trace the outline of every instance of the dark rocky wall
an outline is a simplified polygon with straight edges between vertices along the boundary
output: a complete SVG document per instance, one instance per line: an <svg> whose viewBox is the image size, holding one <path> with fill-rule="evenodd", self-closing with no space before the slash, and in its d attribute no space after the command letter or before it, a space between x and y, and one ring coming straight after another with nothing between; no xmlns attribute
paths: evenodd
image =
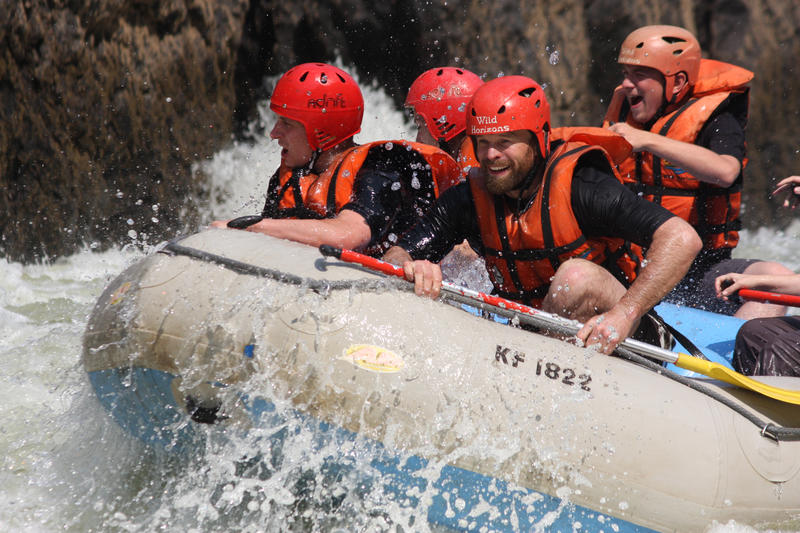
<svg viewBox="0 0 800 533"><path fill-rule="evenodd" d="M618 45L628 32L643 24L665 23L685 26L696 33L708 57L734 62L755 71L748 136L750 161L745 192L747 225L778 224L787 218L766 195L775 180L800 170L797 149L800 90L795 84L800 8L781 0L719 0L663 2L600 0L494 0L391 0L376 3L362 0L169 0L13 0L0 3L0 52L0 250L12 260L34 260L67 254L86 243L128 242L131 229L155 242L197 223L202 176L192 176L191 163L213 155L252 119L255 102L269 93L263 77L278 74L300 61L340 59L355 69L362 80L376 79L400 105L410 82L424 69L441 64L458 64L491 78L501 73L528 75L547 85L556 125L598 124L605 101L620 77L615 61Z"/></svg>
<svg viewBox="0 0 800 533"><path fill-rule="evenodd" d="M244 0L130 1L123 0L63 1L26 0L0 2L0 62L0 245L4 254L14 260L34 260L57 257L94 242L99 247L130 240L129 232L136 231L139 239L174 234L197 216L190 200L197 189L189 171L192 162L218 150L230 137L235 96L233 76L247 5Z"/></svg>

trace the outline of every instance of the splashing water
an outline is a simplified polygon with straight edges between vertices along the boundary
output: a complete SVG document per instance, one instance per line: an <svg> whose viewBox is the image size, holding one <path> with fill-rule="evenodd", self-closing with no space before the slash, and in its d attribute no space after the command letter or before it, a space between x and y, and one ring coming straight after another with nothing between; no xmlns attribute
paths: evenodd
<svg viewBox="0 0 800 533"><path fill-rule="evenodd" d="M412 502L431 498L423 489L403 499L368 481L378 475L371 446L361 441L315 440L315 432L281 406L278 396L276 413L286 415L277 429L222 435L203 427L204 438L191 455L177 456L149 448L127 435L98 403L80 363L81 343L88 315L102 290L115 276L149 252L133 235L131 244L98 254L89 249L48 265L20 265L0 258L0 352L4 370L0 377L0 413L4 422L0 437L3 493L0 497L0 530L5 531L276 531L427 531L429 527ZM196 171L211 176L211 192L206 221L260 211L267 180L279 163L281 150L265 136L250 142L236 142L210 160L197 165ZM781 233L765 228L745 233L736 256L770 258L800 269L797 247L800 223ZM411 127L380 90L363 86L367 107L361 140L412 138ZM486 290L488 279L479 259L452 256L451 278L458 284ZM455 410L441 413L436 423L466 434L468 426L477 422ZM507 442L475 443L497 453L496 460L513 456L517 443L512 435ZM709 529L716 533L742 533L753 530L733 523L714 524ZM418 471L421 478L437 479L443 465L430 464ZM465 503L453 494L447 501L448 512L457 513ZM557 517L568 504L569 493L567 498L548 520ZM533 506L535 497L529 496L519 502ZM334 456L340 458L337 467L325 459ZM273 119L265 112L261 118L268 126ZM254 381L254 391L265 385Z"/></svg>

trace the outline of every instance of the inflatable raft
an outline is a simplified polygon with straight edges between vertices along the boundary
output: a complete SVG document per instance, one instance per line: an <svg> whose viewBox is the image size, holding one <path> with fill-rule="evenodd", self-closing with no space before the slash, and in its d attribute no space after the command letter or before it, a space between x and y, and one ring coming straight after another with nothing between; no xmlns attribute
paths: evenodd
<svg viewBox="0 0 800 533"><path fill-rule="evenodd" d="M460 302L435 301L415 296L406 282L323 256L314 248L243 231L209 230L173 242L124 271L101 295L91 316L84 339L83 365L100 401L126 431L154 445L178 451L213 430L232 433L279 426L292 416L329 450L355 443L370 454L371 480L405 504L424 509L429 522L457 530L642 531L703 531L713 522L733 521L763 528L800 529L800 407L702 376L682 376L644 358L606 356L524 328L491 320ZM663 305L660 313L691 338L704 319L709 326L697 346L724 359L739 324L726 317ZM776 387L800 391L800 379L763 378Z"/></svg>

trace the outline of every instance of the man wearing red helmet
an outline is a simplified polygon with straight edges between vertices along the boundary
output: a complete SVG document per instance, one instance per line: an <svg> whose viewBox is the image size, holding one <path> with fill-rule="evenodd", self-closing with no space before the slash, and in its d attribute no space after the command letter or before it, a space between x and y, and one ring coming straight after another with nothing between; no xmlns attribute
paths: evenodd
<svg viewBox="0 0 800 533"><path fill-rule="evenodd" d="M715 299L714 278L728 272L777 275L793 273L778 263L730 258L739 238L742 171L746 163L744 129L747 121L749 84L754 74L737 66L702 58L698 41L690 32L680 27L658 25L638 28L622 42L618 60L623 69L623 82L614 92L603 126L624 136L631 144L634 152L620 167L620 174L631 189L651 201L662 205L691 224L703 239L704 246L685 278L667 298L673 301L742 318L781 315L787 311L784 306L754 302L742 304Z"/></svg>
<svg viewBox="0 0 800 533"><path fill-rule="evenodd" d="M472 143L466 138L466 107L473 94L483 83L480 77L466 69L455 67L436 67L423 72L411 85L405 101L405 107L412 113L417 129L416 142L437 146L452 156L459 164L462 169L462 175L465 179L470 170L479 166L473 150Z"/></svg>
<svg viewBox="0 0 800 533"><path fill-rule="evenodd" d="M416 142L440 147L455 159L461 169L460 179L466 179L471 169L479 167L472 144L466 134L466 107L474 93L483 83L480 77L468 70L456 67L436 67L426 71L416 78L410 87L405 102L406 109L412 114L417 130ZM450 262L456 267L475 260L477 256L467 243L465 242L453 249Z"/></svg>
<svg viewBox="0 0 800 533"><path fill-rule="evenodd" d="M305 63L290 69L278 81L271 97L270 108L279 116L270 134L281 145L281 165L269 182L266 202L261 215L211 223L213 227L229 227L263 233L316 246L323 244L362 250L371 254L379 254L393 244L401 233L407 230L442 191L458 181L460 169L452 158L436 147L404 141L379 141L357 147L352 137L360 131L364 108L363 98L359 87L349 74L334 66L321 63Z"/></svg>
<svg viewBox="0 0 800 533"><path fill-rule="evenodd" d="M385 260L403 265L407 279L414 281L416 293L437 297L441 287L441 271L435 263L465 237L485 259L488 273L498 295L586 322L577 336L587 345L593 345L606 354L640 326L643 334L650 320L640 320L685 273L702 243L691 226L662 208L640 199L624 187L614 173L614 164L630 154L630 145L619 136L598 128L564 128L551 130L549 105L539 84L524 76L506 76L486 83L476 91L467 108L467 132L475 146L480 168L471 172L468 180L447 190L420 222L383 256ZM649 248L646 261L642 260L631 240Z"/></svg>

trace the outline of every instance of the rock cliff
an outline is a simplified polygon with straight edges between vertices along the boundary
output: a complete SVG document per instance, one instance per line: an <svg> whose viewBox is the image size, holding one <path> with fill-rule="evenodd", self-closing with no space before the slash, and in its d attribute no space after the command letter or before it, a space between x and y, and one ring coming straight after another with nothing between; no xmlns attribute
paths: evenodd
<svg viewBox="0 0 800 533"><path fill-rule="evenodd" d="M302 61L339 59L353 66L363 80L375 79L401 104L407 87L422 70L442 64L461 65L491 79L501 73L528 75L546 84L556 126L599 124L608 96L620 77L615 61L619 43L629 31L643 24L681 24L696 33L707 56L755 70L748 137L750 161L745 189L746 225L779 224L788 218L766 197L775 180L800 171L796 154L800 92L793 75L800 44L800 6L777 0L682 1L661 4L637 0L622 4L609 0L506 0L486 1L394 0L378 3L362 0L139 0L131 3L120 0L11 0L0 5L0 62L0 251L11 260L50 260L89 244L100 248L135 237L155 243L197 223L203 177L191 175L191 163L212 156L252 118L256 101L268 93L261 80Z"/></svg>

